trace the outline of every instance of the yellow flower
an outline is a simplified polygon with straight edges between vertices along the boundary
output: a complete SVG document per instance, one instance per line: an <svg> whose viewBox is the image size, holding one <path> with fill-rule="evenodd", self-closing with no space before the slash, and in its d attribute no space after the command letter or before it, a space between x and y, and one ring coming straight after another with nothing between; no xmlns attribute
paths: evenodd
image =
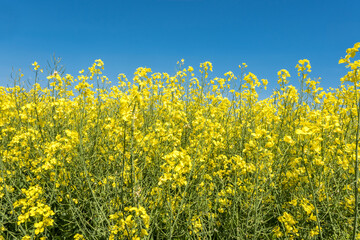
<svg viewBox="0 0 360 240"><path fill-rule="evenodd" d="M315 228L310 231L310 236L312 237L318 235L319 235L319 229L317 225Z"/></svg>
<svg viewBox="0 0 360 240"><path fill-rule="evenodd" d="M296 64L296 68L297 68L299 73L304 71L306 70L307 72L311 72L311 67L310 63L308 59L301 59L303 60L299 60L297 66Z"/></svg>
<svg viewBox="0 0 360 240"><path fill-rule="evenodd" d="M81 240L85 239L83 235L81 234L77 234L74 236L74 240Z"/></svg>
<svg viewBox="0 0 360 240"><path fill-rule="evenodd" d="M279 226L277 226L272 230L274 233L275 237L279 238L283 236L283 232L282 234L281 230Z"/></svg>
<svg viewBox="0 0 360 240"><path fill-rule="evenodd" d="M105 66L104 65L103 61L101 59L97 59L96 61L95 59L96 66L101 67Z"/></svg>
<svg viewBox="0 0 360 240"><path fill-rule="evenodd" d="M293 200L288 203L292 205L294 206L297 206L297 199L293 199Z"/></svg>
<svg viewBox="0 0 360 240"><path fill-rule="evenodd" d="M35 71L39 69L40 67L36 61L32 64L34 67L34 69Z"/></svg>
<svg viewBox="0 0 360 240"><path fill-rule="evenodd" d="M140 237L148 236L148 232L144 229L141 229Z"/></svg>
<svg viewBox="0 0 360 240"><path fill-rule="evenodd" d="M267 89L268 81L267 79L261 79L262 82L264 86L265 91Z"/></svg>
<svg viewBox="0 0 360 240"><path fill-rule="evenodd" d="M297 129L295 132L296 134L301 135L310 135L314 133L310 130L310 128L306 126L305 126L301 129Z"/></svg>
<svg viewBox="0 0 360 240"><path fill-rule="evenodd" d="M280 69L282 70L278 71L277 75L278 74L279 81L278 79L278 84L287 84L288 82L287 78L291 76L290 75L289 72L285 69Z"/></svg>
<svg viewBox="0 0 360 240"><path fill-rule="evenodd" d="M295 140L294 142L292 138L291 137L291 136L286 135L286 137L285 135L283 140L288 143L292 146L295 144Z"/></svg>

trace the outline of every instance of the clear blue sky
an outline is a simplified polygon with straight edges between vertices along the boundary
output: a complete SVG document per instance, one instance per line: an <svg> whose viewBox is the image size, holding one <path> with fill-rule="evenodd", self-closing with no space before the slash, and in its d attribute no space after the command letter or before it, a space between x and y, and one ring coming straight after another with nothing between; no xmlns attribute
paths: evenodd
<svg viewBox="0 0 360 240"><path fill-rule="evenodd" d="M310 60L313 70L311 77L322 77L321 85L325 88L338 86L340 77L346 72L344 65L338 65L339 58L345 56L345 50L360 40L360 19L359 15L360 1L352 0L333 1L297 0L224 0L220 1L208 0L137 0L115 1L70 0L56 1L0 0L0 85L4 86L10 83L10 75L13 69L22 69L26 79L32 79L33 75L30 71L32 61L37 61L43 67L53 54L63 59L62 63L70 74L77 74L78 70L85 69L91 65L95 59L101 58L105 64L105 74L115 82L117 74L124 73L131 76L137 67L144 66L152 68L153 72L166 72L174 74L177 60L185 58L185 65L191 65L197 70L200 62L211 61L215 67L212 76L219 76L230 70L239 75L238 65L245 61L248 65L248 69L259 77L268 79L270 91L277 85L277 71L283 68L288 69L291 75L291 84L297 85L297 77L295 67L299 59L306 58Z"/></svg>

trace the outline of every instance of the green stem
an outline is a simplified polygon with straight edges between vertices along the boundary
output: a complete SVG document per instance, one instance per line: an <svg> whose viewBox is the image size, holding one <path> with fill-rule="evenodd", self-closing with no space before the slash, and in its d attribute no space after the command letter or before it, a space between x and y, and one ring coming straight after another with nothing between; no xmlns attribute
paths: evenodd
<svg viewBox="0 0 360 240"><path fill-rule="evenodd" d="M357 84L356 86L357 81L355 81L355 95L357 106L357 114L358 123L357 121L356 140L355 159L355 181L354 185L355 205L355 214L354 218L353 235L353 239L355 240L356 238L357 229L358 213L358 176L359 172L358 165L358 148L359 138L360 118L360 101L358 100L357 93ZM357 71L355 71L355 79L357 75Z"/></svg>
<svg viewBox="0 0 360 240"><path fill-rule="evenodd" d="M312 179L309 172L306 164L305 161L304 156L305 158L304 149L304 143L302 146L302 161L304 165L306 172L310 185L312 193L313 203L315 208L315 212L317 220L317 224L319 231L319 239L323 239L322 234L320 221L319 217L318 210L316 202L314 186L313 187Z"/></svg>

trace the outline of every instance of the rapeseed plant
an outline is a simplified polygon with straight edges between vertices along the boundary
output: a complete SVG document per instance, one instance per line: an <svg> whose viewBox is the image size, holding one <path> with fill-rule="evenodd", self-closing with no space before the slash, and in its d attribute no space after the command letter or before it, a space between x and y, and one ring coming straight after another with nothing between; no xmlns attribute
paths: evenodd
<svg viewBox="0 0 360 240"><path fill-rule="evenodd" d="M309 60L303 59L296 64L301 89L290 85L291 76L285 68L278 72L278 89L267 99L259 100L259 89L266 89L269 81L247 71L247 63L239 64L240 74L230 71L219 77L211 77L213 67L210 62L201 63L199 74L182 59L175 74L155 73L149 68L137 68L132 79L122 74L118 74L118 85L113 85L104 74L105 63L98 58L87 70L81 70L77 76L66 74L56 60L47 77L43 75L43 70L37 61L32 64L36 82L28 90L20 84L23 76L20 71L11 88L0 87L0 207L0 239L190 239L194 238L203 239L339 239L358 238L358 174L359 108L359 60L352 61L360 46L357 42L338 63L346 63L349 71L340 81L340 87L322 90L319 79L310 79L311 65ZM41 78L48 82L47 87L42 87ZM346 80L353 85L345 85Z"/></svg>

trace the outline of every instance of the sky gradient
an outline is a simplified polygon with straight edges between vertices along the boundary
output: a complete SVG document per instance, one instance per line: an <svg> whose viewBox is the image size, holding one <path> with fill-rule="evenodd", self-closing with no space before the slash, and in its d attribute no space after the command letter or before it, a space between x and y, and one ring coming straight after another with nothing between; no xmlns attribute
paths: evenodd
<svg viewBox="0 0 360 240"><path fill-rule="evenodd" d="M322 77L321 86L325 88L339 86L339 80L346 72L345 65L338 65L338 60L346 55L345 50L360 41L360 20L359 15L360 1L272 0L250 1L230 0L217 1L209 0L161 0L93 1L89 0L39 1L0 0L0 86L13 85L10 76L12 69L22 69L25 79L32 81L34 74L30 71L32 62L37 61L42 67L54 56L61 57L67 73L76 75L79 70L86 69L97 59L102 59L105 64L105 73L115 84L118 73L124 73L131 77L136 68L142 66L152 68L153 72L167 72L174 75L178 59L185 59L185 66L191 65L197 70L201 62L208 61L213 63L214 72L211 76L221 76L231 69L237 76L240 72L237 66L245 61L248 65L248 70L259 77L269 79L268 95L277 85L277 72L285 67L291 74L290 84L298 85L295 66L298 60L305 58L310 60L312 67L311 78Z"/></svg>

